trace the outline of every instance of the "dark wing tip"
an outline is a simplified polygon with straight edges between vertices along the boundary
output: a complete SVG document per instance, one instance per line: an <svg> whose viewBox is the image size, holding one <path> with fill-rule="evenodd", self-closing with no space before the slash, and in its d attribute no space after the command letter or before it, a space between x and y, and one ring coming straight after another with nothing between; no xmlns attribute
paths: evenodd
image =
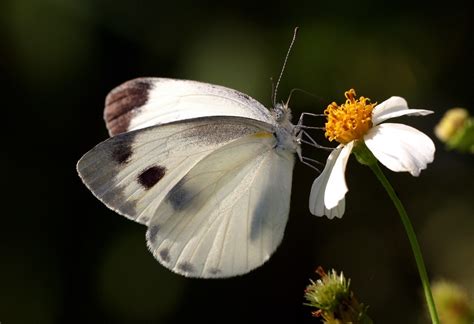
<svg viewBox="0 0 474 324"><path fill-rule="evenodd" d="M122 84L110 91L105 100L104 119L110 135L113 136L128 131L128 127L133 116L148 100L150 91L153 87L154 82L154 78L137 78L128 81Z"/></svg>

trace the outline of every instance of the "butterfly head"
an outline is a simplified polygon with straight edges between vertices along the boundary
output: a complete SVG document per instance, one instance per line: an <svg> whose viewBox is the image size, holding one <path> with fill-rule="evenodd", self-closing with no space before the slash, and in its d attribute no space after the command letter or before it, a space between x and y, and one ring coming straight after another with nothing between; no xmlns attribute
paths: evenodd
<svg viewBox="0 0 474 324"><path fill-rule="evenodd" d="M276 103L272 111L272 114L275 120L280 124L284 124L287 122L291 122L291 111L287 103Z"/></svg>
<svg viewBox="0 0 474 324"><path fill-rule="evenodd" d="M292 152L298 152L300 149L295 126L291 122L291 111L287 103L277 103L272 110L273 117L277 124L274 128L275 135L277 139L277 148Z"/></svg>

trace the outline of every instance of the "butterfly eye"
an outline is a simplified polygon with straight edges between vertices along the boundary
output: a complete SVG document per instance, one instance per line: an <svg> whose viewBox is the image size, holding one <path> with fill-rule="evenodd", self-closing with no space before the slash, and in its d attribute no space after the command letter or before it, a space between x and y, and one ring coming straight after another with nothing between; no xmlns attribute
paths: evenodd
<svg viewBox="0 0 474 324"><path fill-rule="evenodd" d="M274 108L273 111L274 117L277 122L279 122L283 120L286 114L286 112L285 108L282 104L278 103L277 103Z"/></svg>

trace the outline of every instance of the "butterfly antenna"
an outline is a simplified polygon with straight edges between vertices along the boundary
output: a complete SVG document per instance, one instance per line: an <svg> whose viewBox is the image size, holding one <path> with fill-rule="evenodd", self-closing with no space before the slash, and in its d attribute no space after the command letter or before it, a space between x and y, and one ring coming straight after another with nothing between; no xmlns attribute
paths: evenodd
<svg viewBox="0 0 474 324"><path fill-rule="evenodd" d="M276 100L278 87L284 71L286 66L289 55L291 51L296 38L299 27L295 27L293 37L286 55L280 74L274 89L273 98L273 104L275 107L276 103Z"/></svg>
<svg viewBox="0 0 474 324"><path fill-rule="evenodd" d="M290 91L290 95L294 92L298 91L310 96L317 99L322 101L323 99L323 98L319 96L304 89L300 88L294 88Z"/></svg>
<svg viewBox="0 0 474 324"><path fill-rule="evenodd" d="M297 88L294 88L291 90L286 103L286 106L288 106L291 98L294 92L300 89Z"/></svg>
<svg viewBox="0 0 474 324"><path fill-rule="evenodd" d="M271 96L270 100L272 101L274 107L273 99L274 97L275 88L275 84L273 78L274 77L270 77L271 85Z"/></svg>

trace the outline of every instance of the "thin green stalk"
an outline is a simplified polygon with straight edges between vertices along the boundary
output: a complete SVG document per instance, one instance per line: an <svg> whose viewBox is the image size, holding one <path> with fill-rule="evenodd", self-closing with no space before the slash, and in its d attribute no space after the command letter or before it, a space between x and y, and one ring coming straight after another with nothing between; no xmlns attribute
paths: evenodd
<svg viewBox="0 0 474 324"><path fill-rule="evenodd" d="M392 200L401 218L401 220L404 226L409 239L421 280L426 300L431 318L433 324L439 324L439 320L432 294L428 277L418 241L410 220L403 205L377 163L372 163L368 165L382 184L385 189Z"/></svg>

